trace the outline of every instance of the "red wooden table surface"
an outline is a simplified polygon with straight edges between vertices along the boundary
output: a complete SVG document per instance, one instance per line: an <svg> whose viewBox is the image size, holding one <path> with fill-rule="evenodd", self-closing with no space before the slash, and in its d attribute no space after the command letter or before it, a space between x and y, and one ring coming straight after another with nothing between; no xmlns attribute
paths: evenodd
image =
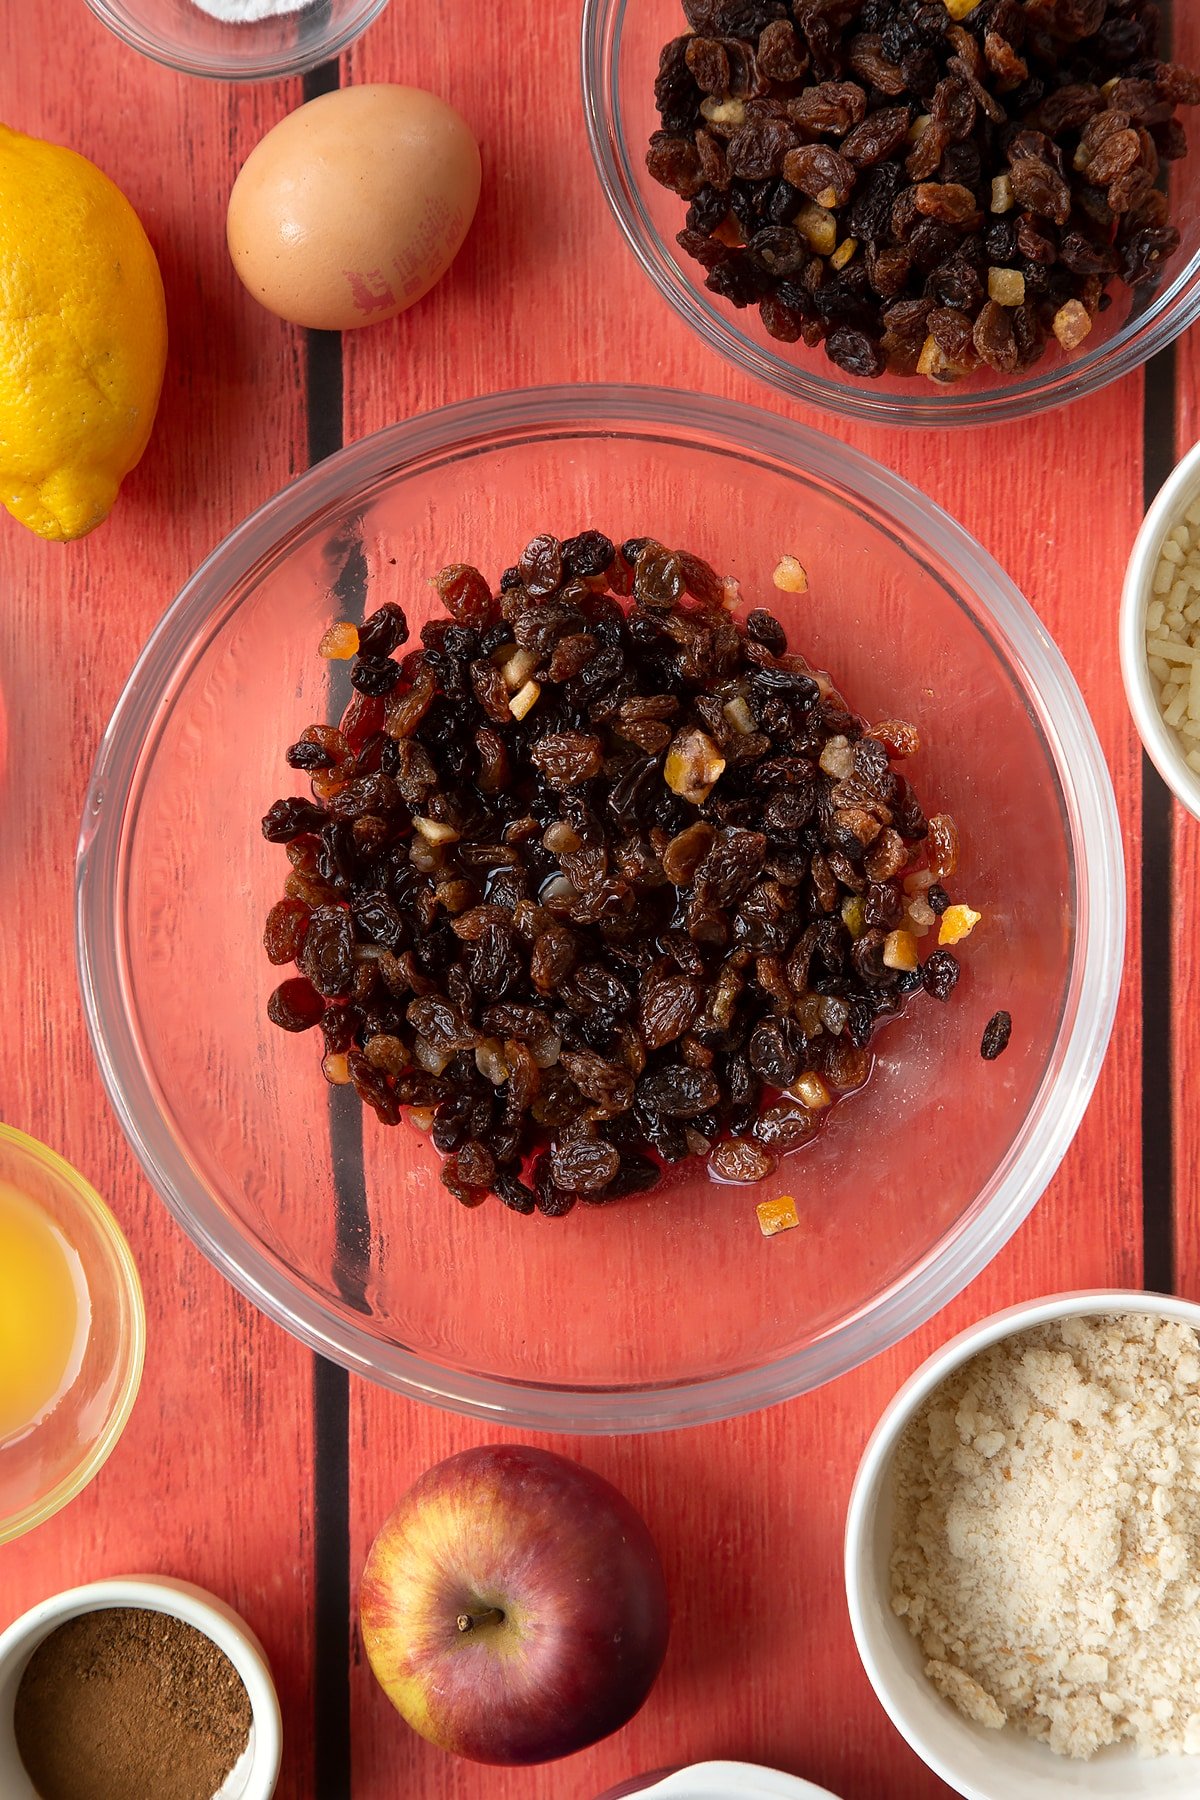
<svg viewBox="0 0 1200 1800"><path fill-rule="evenodd" d="M961 1299L898 1348L826 1390L753 1418L654 1439L559 1443L618 1483L644 1511L664 1550L677 1611L669 1662L647 1709L624 1733L567 1764L507 1774L455 1762L411 1735L374 1686L351 1628L351 1599L371 1535L394 1499L426 1464L493 1434L344 1377L253 1312L182 1237L141 1176L106 1103L87 1042L72 954L72 871L79 809L97 740L141 642L190 571L226 531L315 456L409 413L498 388L568 379L652 381L772 404L700 347L651 292L622 246L593 177L576 90L577 7L538 0L399 0L341 62L340 80L398 80L432 88L460 107L483 142L486 188L476 226L449 279L402 320L339 340L310 338L262 313L237 285L224 249L223 212L234 172L261 132L303 98L299 82L240 89L177 77L118 45L77 0L0 5L0 119L89 153L130 195L161 255L170 306L172 350L158 430L111 523L76 547L43 546L0 514L0 683L9 719L9 759L0 779L0 1117L57 1146L111 1201L139 1257L149 1310L149 1351L141 1397L125 1437L96 1483L62 1515L0 1554L0 1628L34 1601L74 1582L127 1571L165 1571L209 1585L241 1608L266 1643L281 1688L287 1741L281 1800L585 1800L641 1769L717 1755L757 1759L808 1775L851 1800L929 1800L948 1792L908 1751L876 1705L853 1650L840 1579L840 1534L850 1479L871 1424L901 1379L950 1332L1002 1305L1063 1287L1144 1284L1200 1297L1200 1201L1189 1179L1199 1151L1200 1014L1191 944L1200 896L1196 829L1144 767L1121 693L1116 644L1118 586L1145 492L1200 429L1193 404L1200 342L1066 413L985 433L899 435L825 424L924 487L982 539L1041 612L1081 681L1108 758L1127 835L1131 907L1122 1002L1109 1059L1079 1137L1031 1221Z"/></svg>

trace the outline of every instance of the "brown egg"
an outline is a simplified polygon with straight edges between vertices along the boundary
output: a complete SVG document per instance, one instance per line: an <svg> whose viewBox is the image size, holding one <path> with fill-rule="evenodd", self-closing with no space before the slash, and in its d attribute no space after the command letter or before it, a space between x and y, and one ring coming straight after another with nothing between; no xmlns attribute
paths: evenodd
<svg viewBox="0 0 1200 1800"><path fill-rule="evenodd" d="M461 115L436 96L410 87L378 83L338 89L304 104L274 127L250 153L235 182L228 206L227 239L234 266L247 289L269 310L302 327L344 330L388 319L415 303L442 277L463 242L477 207L481 181L479 149Z"/></svg>

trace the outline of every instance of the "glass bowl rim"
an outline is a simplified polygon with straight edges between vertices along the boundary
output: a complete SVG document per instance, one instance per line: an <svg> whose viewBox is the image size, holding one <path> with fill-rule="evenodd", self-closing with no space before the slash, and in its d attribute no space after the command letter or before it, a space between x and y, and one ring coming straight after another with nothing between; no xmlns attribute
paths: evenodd
<svg viewBox="0 0 1200 1800"><path fill-rule="evenodd" d="M192 1240L244 1295L318 1353L397 1391L462 1414L534 1430L600 1434L658 1430L733 1417L802 1393L856 1367L925 1322L987 1264L1030 1212L1070 1144L1095 1084L1115 1015L1124 935L1125 881L1115 797L1094 727L1065 660L1009 577L960 524L900 477L832 438L741 403L644 387L563 385L515 391L460 402L399 422L353 444L297 477L235 528L197 569L155 627L122 692L98 750L85 804L76 870L76 948L80 982L92 1044L111 1103L151 1184ZM587 433L674 434L700 446L712 441L823 479L944 554L1004 652L1023 672L1064 800L1077 889L1076 947L1058 1036L1059 1066L1047 1071L1017 1137L972 1212L902 1279L811 1345L756 1368L685 1383L615 1389L525 1383L451 1369L376 1338L305 1292L213 1203L161 1119L126 1010L117 1002L123 921L117 904L125 814L146 760L145 746L190 646L223 623L232 591L277 552L281 541L337 508L358 502L372 484L434 454L475 454L525 433L541 439Z"/></svg>
<svg viewBox="0 0 1200 1800"><path fill-rule="evenodd" d="M630 0L583 0L580 34L580 64L585 120L592 158L604 197L630 250L657 292L708 348L785 399L798 400L836 415L884 426L942 427L995 425L1051 410L1099 391L1143 365L1200 319L1200 245L1169 283L1164 285L1132 330L1126 325L1092 351L1057 365L1038 365L1026 379L974 392L925 384L910 395L882 392L871 382L821 376L761 346L741 331L730 308L702 296L683 276L641 202L625 135L618 80L621 40Z"/></svg>
<svg viewBox="0 0 1200 1800"><path fill-rule="evenodd" d="M146 1347L146 1322L144 1298L138 1269L128 1242L112 1211L89 1182L61 1154L19 1129L0 1122L0 1143L45 1170L94 1227L113 1259L116 1274L128 1304L130 1331L123 1349L121 1381L101 1431L72 1470L47 1493L12 1515L0 1516L0 1546L13 1541L59 1512L89 1484L110 1456L125 1429L140 1387Z"/></svg>
<svg viewBox="0 0 1200 1800"><path fill-rule="evenodd" d="M260 81L301 75L338 56L378 18L389 0L359 0L359 10L334 30L313 39L311 43L282 54L245 56L189 53L141 25L128 14L121 0L84 0L96 18L122 42L158 64L187 75L218 81Z"/></svg>

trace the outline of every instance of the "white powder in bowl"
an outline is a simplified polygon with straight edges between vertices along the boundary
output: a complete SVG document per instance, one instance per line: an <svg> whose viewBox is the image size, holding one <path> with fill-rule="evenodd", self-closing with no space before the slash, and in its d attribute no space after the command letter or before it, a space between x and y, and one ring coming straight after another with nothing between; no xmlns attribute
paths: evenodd
<svg viewBox="0 0 1200 1800"><path fill-rule="evenodd" d="M1142 1754L1200 1753L1200 1338L1192 1328L1158 1317L1124 1315L1068 1319L1013 1337L974 1358L933 1393L903 1435L892 1467L895 1513L891 1576L892 1606L922 1647L929 1679L965 1715L990 1728L1010 1724L1065 1755L1086 1759L1105 1745L1130 1741Z"/></svg>
<svg viewBox="0 0 1200 1800"><path fill-rule="evenodd" d="M237 23L256 22L267 18L293 14L317 4L319 0L192 0L192 4L207 14L224 22Z"/></svg>

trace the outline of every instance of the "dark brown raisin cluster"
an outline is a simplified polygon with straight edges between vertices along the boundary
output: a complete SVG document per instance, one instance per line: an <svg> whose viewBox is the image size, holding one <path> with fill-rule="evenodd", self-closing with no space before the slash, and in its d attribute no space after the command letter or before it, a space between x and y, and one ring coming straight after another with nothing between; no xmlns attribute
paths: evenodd
<svg viewBox="0 0 1200 1800"><path fill-rule="evenodd" d="M646 161L652 177L691 203L678 243L706 269L706 287L738 307L759 306L765 329L779 341L819 345L841 370L859 377L923 375L950 383L982 366L1008 377L1037 363L1051 341L1075 350L1111 301L1111 283L1151 284L1181 244L1160 185L1160 166L1187 153L1178 107L1200 104L1200 77L1159 58L1160 10L1151 0L893 0L682 0L690 31L664 47L655 92L662 128L652 136Z"/></svg>
<svg viewBox="0 0 1200 1800"><path fill-rule="evenodd" d="M328 1079L349 1083L388 1125L407 1107L445 1156L444 1183L469 1206L494 1193L516 1212L556 1214L655 1186L665 1164L704 1154L715 1176L751 1182L816 1133L829 1104L868 1079L872 1031L917 989L947 1000L960 972L947 949L918 962L917 939L953 913L943 884L958 863L958 833L946 815L927 820L908 780L892 765L919 747L913 726L894 720L868 729L824 675L787 650L783 625L761 608L735 623L736 587L695 556L640 538L620 546L594 530L565 541L536 537L494 592L477 568L456 564L436 579L446 614L423 627L420 647L397 657L409 634L401 608L385 604L359 628L340 621L325 635L324 654L353 659L354 697L339 727L310 725L286 758L311 778L312 796L277 800L262 823L268 841L286 844L292 871L264 934L269 960L298 968L270 997L269 1016L287 1031L321 1026Z"/></svg>

